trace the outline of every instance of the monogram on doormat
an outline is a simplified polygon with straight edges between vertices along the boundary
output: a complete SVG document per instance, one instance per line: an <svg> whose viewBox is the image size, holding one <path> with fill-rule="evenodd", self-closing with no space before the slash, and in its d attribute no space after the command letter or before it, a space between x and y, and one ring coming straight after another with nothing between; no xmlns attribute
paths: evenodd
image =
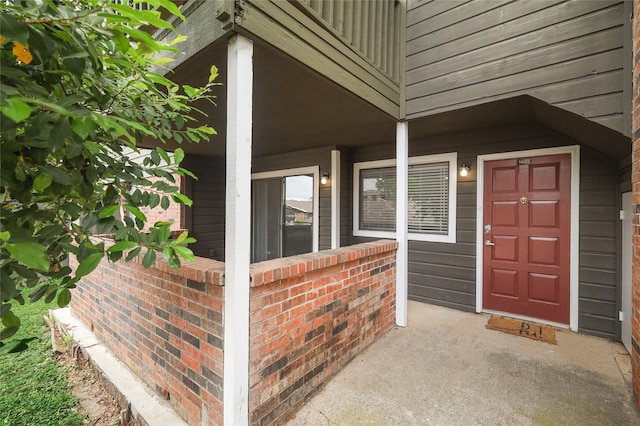
<svg viewBox="0 0 640 426"><path fill-rule="evenodd" d="M557 344L555 329L550 326L537 324L531 322L498 316L491 316L491 317L486 325L486 328L532 339L552 344Z"/></svg>

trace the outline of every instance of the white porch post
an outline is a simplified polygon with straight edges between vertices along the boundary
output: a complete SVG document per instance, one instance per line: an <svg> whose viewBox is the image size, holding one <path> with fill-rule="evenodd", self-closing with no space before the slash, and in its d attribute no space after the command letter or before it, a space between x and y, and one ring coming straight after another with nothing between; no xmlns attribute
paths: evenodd
<svg viewBox="0 0 640 426"><path fill-rule="evenodd" d="M249 344L250 233L246 230L250 221L251 161L252 127L253 42L239 34L230 39L228 46L227 119L225 245L224 343L223 413L225 425L232 426L248 425Z"/></svg>
<svg viewBox="0 0 640 426"><path fill-rule="evenodd" d="M397 205L396 212L396 238L398 243L398 247L396 259L396 324L403 327L407 325L408 321L408 122L398 122L396 136L396 184L397 188L396 201Z"/></svg>
<svg viewBox="0 0 640 426"><path fill-rule="evenodd" d="M331 153L331 230L331 247L332 249L340 247L340 178L341 152L338 150L332 150Z"/></svg>

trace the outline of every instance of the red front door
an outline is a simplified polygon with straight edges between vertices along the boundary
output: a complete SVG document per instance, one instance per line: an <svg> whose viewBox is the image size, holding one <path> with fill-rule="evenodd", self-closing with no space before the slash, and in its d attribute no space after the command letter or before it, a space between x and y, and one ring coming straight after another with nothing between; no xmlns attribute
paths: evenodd
<svg viewBox="0 0 640 426"><path fill-rule="evenodd" d="M483 306L487 309L500 311L567 324L569 323L570 285L570 154L519 158L485 162L485 170L483 240Z"/></svg>

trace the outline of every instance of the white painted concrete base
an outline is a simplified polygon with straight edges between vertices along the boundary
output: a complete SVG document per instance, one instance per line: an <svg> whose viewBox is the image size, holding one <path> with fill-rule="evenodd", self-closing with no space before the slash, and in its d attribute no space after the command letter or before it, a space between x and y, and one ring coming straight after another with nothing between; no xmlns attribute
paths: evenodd
<svg viewBox="0 0 640 426"><path fill-rule="evenodd" d="M78 345L105 377L124 398L130 406L131 413L134 419L141 420L149 425L158 425L187 426L185 422L176 414L174 410L156 395L121 362L117 360L113 354L106 347L99 343L94 334L72 315L69 308L52 310L57 325L62 327L67 334L71 335L74 342Z"/></svg>

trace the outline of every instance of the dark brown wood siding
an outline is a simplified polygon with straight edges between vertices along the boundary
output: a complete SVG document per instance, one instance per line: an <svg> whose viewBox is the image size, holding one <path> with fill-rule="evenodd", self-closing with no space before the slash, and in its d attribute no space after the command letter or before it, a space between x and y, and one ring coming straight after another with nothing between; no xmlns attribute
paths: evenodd
<svg viewBox="0 0 640 426"><path fill-rule="evenodd" d="M575 142L537 124L523 124L514 126L425 138L412 138L410 129L409 155L414 156L454 152L458 152L458 164L466 163L471 165L471 174L466 178L458 178L457 193L457 242L453 244L415 241L409 241L409 299L421 301L468 311L475 311L476 283L476 225L477 155L570 145ZM584 146L581 150L579 286L579 327L582 332L612 339L618 339L616 253L618 241L616 224L620 174L615 161ZM387 144L352 150L351 157L354 162L377 160L395 157L395 145ZM354 244L372 239L353 237Z"/></svg>
<svg viewBox="0 0 640 426"><path fill-rule="evenodd" d="M581 149L580 203L580 233L579 242L580 246L579 261L580 274L579 305L579 324L581 331L604 337L619 339L618 314L618 283L620 278L617 273L617 265L619 207L619 174L617 163L598 153L589 149Z"/></svg>
<svg viewBox="0 0 640 426"><path fill-rule="evenodd" d="M406 80L407 118L414 118L522 94L528 94L624 133L628 132L622 95L632 89L629 83L625 90L623 66L629 57L624 41L627 30L625 8L622 1L549 0L524 1L502 0L449 1L416 1L408 1L407 24L407 71Z"/></svg>
<svg viewBox="0 0 640 426"><path fill-rule="evenodd" d="M185 168L193 172L199 178L196 180L186 177L186 194L191 197L193 204L191 208L185 208L185 225L189 230L190 235L198 241L190 246L193 252L198 256L224 261L225 233L225 162L224 158L193 155L187 155L183 164Z"/></svg>

